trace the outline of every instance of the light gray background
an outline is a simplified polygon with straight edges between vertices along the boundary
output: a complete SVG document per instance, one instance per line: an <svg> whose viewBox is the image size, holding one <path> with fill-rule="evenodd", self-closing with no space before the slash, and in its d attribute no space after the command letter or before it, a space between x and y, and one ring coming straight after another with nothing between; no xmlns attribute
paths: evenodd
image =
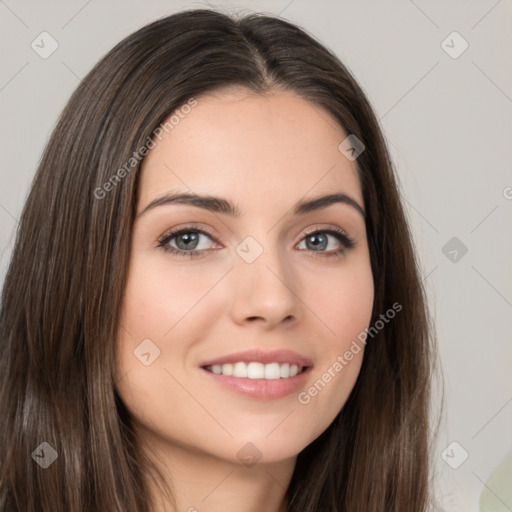
<svg viewBox="0 0 512 512"><path fill-rule="evenodd" d="M282 0L276 1L240 1L230 6L236 10L255 10L278 14L312 32L341 58L362 85L381 120L398 172L437 328L445 382L445 415L436 448L438 490L446 511L475 512L484 483L512 446L511 334L512 330L512 246L511 227L512 197L512 75L511 70L512 0L451 1L397 0L384 2L372 1ZM68 97L92 66L117 42L146 23L184 8L208 6L200 2L154 1L32 1L0 0L2 64L0 74L1 141L0 242L0 276L3 280L12 249L14 231L41 153ZM49 32L60 47L44 60L30 46L43 30ZM443 50L442 42L456 30L470 45L456 60ZM441 250L454 235L468 248L468 252L454 263ZM452 466L466 449L470 457L457 469L452 469L440 455L453 440L462 446L449 453ZM461 48L460 41L447 39L453 51Z"/></svg>

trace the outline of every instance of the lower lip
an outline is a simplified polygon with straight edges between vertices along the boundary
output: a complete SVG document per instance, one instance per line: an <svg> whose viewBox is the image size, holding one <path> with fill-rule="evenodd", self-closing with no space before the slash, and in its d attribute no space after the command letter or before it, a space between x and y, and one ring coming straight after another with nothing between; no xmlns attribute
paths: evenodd
<svg viewBox="0 0 512 512"><path fill-rule="evenodd" d="M201 368L214 382L227 389L236 393L249 397L262 400L269 400L278 399L297 392L303 387L308 377L312 367L308 367L305 371L293 377L276 379L258 379L242 378L217 374Z"/></svg>

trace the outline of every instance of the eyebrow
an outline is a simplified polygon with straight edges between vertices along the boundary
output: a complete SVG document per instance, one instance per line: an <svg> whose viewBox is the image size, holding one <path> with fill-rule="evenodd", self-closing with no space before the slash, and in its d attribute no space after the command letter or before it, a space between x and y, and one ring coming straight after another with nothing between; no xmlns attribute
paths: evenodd
<svg viewBox="0 0 512 512"><path fill-rule="evenodd" d="M181 204L192 205L215 213L224 214L234 217L241 217L241 211L235 204L223 198L207 195L208 196L186 193L169 193L150 202L138 216L142 215L148 211L162 205L175 204ZM349 205L360 213L366 219L366 214L363 208L352 198L346 194L342 193L334 193L299 202L294 205L292 211L292 215L302 215L307 213L324 209L334 204L339 203Z"/></svg>

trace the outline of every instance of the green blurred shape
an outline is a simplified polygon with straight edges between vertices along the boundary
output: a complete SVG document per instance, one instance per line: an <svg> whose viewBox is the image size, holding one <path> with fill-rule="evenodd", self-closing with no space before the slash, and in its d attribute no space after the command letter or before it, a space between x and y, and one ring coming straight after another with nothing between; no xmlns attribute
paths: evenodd
<svg viewBox="0 0 512 512"><path fill-rule="evenodd" d="M511 451L494 472L490 476L485 485L480 498L480 512L512 512L512 453Z"/></svg>

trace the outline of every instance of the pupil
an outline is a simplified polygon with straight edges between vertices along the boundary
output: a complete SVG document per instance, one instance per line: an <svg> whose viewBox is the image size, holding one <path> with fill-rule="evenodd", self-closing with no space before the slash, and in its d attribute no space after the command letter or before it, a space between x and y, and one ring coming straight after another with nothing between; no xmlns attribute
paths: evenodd
<svg viewBox="0 0 512 512"><path fill-rule="evenodd" d="M316 234L315 235L311 235L309 238L311 242L313 239L312 245L317 248L320 247L321 249L325 249L327 245L327 241L325 236ZM322 239L324 240L322 242L321 238Z"/></svg>
<svg viewBox="0 0 512 512"><path fill-rule="evenodd" d="M188 244L192 243L197 242L197 233L186 233L188 234L179 235L181 236L177 238L179 243L180 237L183 242L185 246L184 249L190 249L195 247L190 247Z"/></svg>

